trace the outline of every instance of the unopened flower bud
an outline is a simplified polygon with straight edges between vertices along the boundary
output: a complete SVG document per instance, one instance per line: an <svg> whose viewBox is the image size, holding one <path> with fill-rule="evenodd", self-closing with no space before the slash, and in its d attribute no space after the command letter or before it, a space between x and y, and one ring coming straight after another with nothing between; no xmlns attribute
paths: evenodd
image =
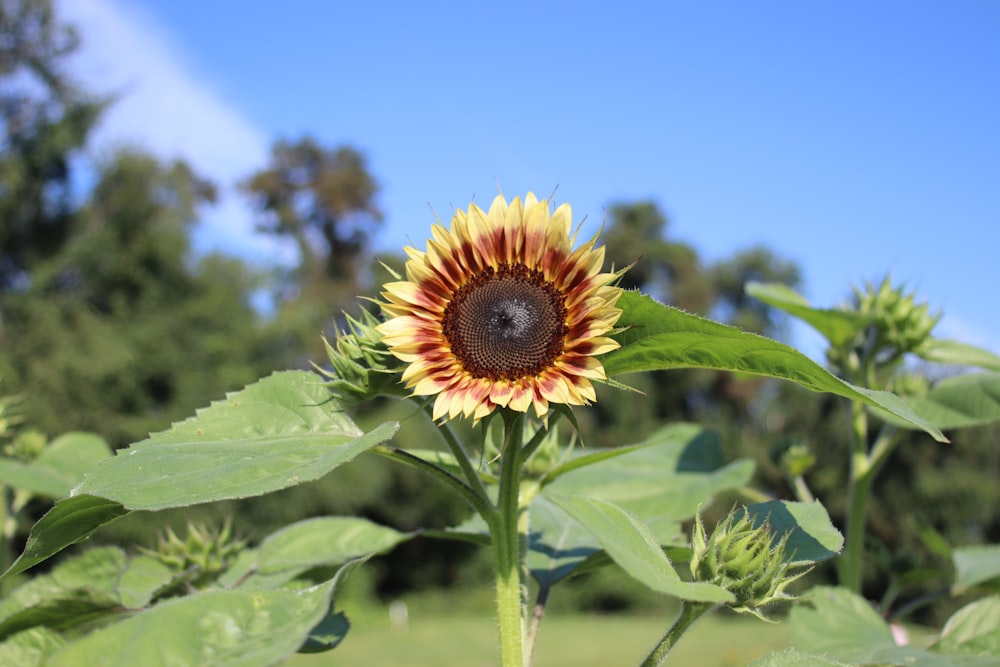
<svg viewBox="0 0 1000 667"><path fill-rule="evenodd" d="M327 386L342 402L357 403L382 395L405 395L398 382L398 363L382 342L382 335L374 329L380 321L368 311L363 311L359 319L346 315L346 328L339 331L333 342L324 339L331 370L319 369L329 380Z"/></svg>
<svg viewBox="0 0 1000 667"><path fill-rule="evenodd" d="M795 599L784 591L790 583L802 576L805 572L791 573L791 560L787 548L788 533L775 540L768 523L764 522L757 527L745 511L733 511L720 522L711 536L707 536L701 516L697 515L692 540L693 553L690 565L692 575L695 580L720 586L734 595L735 601L729 605L734 611L752 614L766 621L759 608L777 601Z"/></svg>

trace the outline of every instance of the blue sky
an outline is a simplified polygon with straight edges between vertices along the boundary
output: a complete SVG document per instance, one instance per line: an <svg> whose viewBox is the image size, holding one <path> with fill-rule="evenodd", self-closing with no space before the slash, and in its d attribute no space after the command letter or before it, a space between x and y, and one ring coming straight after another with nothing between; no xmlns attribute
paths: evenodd
<svg viewBox="0 0 1000 667"><path fill-rule="evenodd" d="M252 216L231 185L265 163L271 140L311 134L328 145L348 143L362 150L382 188L379 201L388 218L375 245L395 249L411 240L422 244L435 210L444 218L473 199L486 204L495 194L552 193L595 229L609 203L652 198L670 218L669 237L693 244L708 263L763 243L803 267L806 296L821 306L845 300L851 285L891 273L946 313L937 333L1000 350L1000 267L1000 3L982 0L679 2L383 2L144 0L61 0L62 15L78 25L85 45L74 70L87 85L121 94L92 148L96 154L122 142L139 142L165 157L180 156L223 186L224 197L199 230L198 247L227 250L263 263L287 260L288 251L252 234ZM799 330L797 342L809 349L816 341Z"/></svg>

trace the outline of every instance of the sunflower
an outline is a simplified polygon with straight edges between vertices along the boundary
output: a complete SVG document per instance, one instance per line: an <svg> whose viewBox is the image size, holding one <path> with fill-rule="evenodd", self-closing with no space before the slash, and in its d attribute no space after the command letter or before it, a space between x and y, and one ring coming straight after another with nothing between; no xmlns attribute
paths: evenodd
<svg viewBox="0 0 1000 667"><path fill-rule="evenodd" d="M407 364L401 379L415 396L437 395L432 418L465 416L480 420L500 406L525 413L532 406L539 417L546 415L550 403L581 405L596 400L592 381L607 378L598 356L620 346L607 336L622 313L615 305L623 290L611 284L620 274L601 272L605 250L594 239L573 250L571 207L563 203L551 214L548 202L529 193L522 204L519 197L508 203L499 195L486 212L474 204L455 213L449 230L437 223L423 252L407 246L406 280L384 284L382 309L389 318L377 327L391 353Z"/></svg>

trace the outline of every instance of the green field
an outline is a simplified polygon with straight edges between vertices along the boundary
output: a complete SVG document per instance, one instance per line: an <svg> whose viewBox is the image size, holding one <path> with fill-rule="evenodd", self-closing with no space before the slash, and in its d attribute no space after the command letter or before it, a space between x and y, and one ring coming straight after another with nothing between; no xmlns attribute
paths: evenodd
<svg viewBox="0 0 1000 667"><path fill-rule="evenodd" d="M484 616L410 617L408 629L392 629L386 617L368 618L355 624L341 646L325 654L297 656L287 663L292 667L345 666L384 667L494 667L497 663L496 632L492 618ZM544 621L534 663L535 667L626 667L638 665L666 628L668 620L643 616L597 615L548 616ZM665 664L683 667L743 667L753 658L788 645L787 627L782 624L768 624L756 619L715 615L701 621L688 633Z"/></svg>

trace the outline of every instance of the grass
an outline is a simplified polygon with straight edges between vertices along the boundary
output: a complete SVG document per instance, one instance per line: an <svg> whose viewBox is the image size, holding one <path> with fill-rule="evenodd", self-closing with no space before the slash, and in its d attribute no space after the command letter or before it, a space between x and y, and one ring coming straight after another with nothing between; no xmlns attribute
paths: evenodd
<svg viewBox="0 0 1000 667"><path fill-rule="evenodd" d="M498 663L495 621L489 616L411 616L407 628L393 628L385 614L357 621L341 646L328 653L296 656L286 664L290 667L358 666L371 667L493 667ZM625 667L638 665L665 630L672 618L619 615L550 615L543 621L533 667ZM755 619L715 614L698 622L683 639L666 662L665 666L742 667L754 658L788 645L787 627L782 624L769 624Z"/></svg>

